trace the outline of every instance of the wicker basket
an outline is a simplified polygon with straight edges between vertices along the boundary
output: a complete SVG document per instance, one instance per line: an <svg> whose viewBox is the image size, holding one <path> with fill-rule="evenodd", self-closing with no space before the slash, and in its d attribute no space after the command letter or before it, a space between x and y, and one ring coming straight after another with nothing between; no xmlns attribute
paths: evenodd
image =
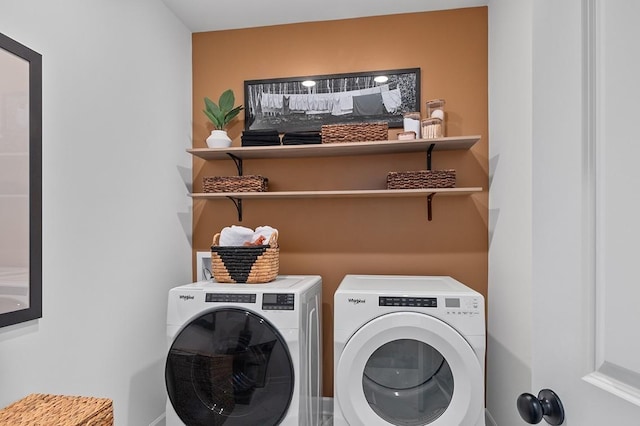
<svg viewBox="0 0 640 426"><path fill-rule="evenodd" d="M213 239L211 263L212 271L215 281L223 283L247 283L251 284L271 282L277 277L279 269L279 248L277 243L278 233L274 231L267 245L249 246L218 246L220 234L215 234Z"/></svg>
<svg viewBox="0 0 640 426"><path fill-rule="evenodd" d="M456 172L452 169L446 170L424 170L416 171L394 172L389 172L387 178L387 189L411 189L434 188L451 188L455 187L456 181Z"/></svg>
<svg viewBox="0 0 640 426"><path fill-rule="evenodd" d="M0 410L0 425L27 426L113 426L112 400L106 398L102 398L40 394L32 394Z"/></svg>
<svg viewBox="0 0 640 426"><path fill-rule="evenodd" d="M354 142L375 141L388 140L388 122L377 122L375 123L334 124L321 126L321 135L322 143L333 143Z"/></svg>
<svg viewBox="0 0 640 426"><path fill-rule="evenodd" d="M268 183L268 179L262 176L250 175L244 176L219 176L203 177L203 190L205 193L218 192L263 192L267 191Z"/></svg>

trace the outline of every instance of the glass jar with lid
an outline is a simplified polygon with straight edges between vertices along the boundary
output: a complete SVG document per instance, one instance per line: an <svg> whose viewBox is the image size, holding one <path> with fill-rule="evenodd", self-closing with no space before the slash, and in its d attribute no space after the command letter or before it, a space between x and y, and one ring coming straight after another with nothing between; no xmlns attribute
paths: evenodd
<svg viewBox="0 0 640 426"><path fill-rule="evenodd" d="M427 139L440 138L444 136L443 127L443 122L440 118L436 117L426 118L421 121L421 131L423 139Z"/></svg>
<svg viewBox="0 0 640 426"><path fill-rule="evenodd" d="M445 99L434 99L426 102L426 110L427 118L437 118L441 120L442 134L440 137L444 136L445 112Z"/></svg>

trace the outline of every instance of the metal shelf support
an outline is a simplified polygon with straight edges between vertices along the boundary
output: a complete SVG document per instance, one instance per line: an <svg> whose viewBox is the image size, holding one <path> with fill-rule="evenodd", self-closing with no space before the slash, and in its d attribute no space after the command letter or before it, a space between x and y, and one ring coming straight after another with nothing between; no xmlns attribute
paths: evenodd
<svg viewBox="0 0 640 426"><path fill-rule="evenodd" d="M435 144L432 144L428 147L427 152L427 170L431 170L432 168L432 151L434 150L435 146Z"/></svg>
<svg viewBox="0 0 640 426"><path fill-rule="evenodd" d="M434 193L432 193L427 196L427 217L428 221L432 221L432 202L433 198L436 194Z"/></svg>
<svg viewBox="0 0 640 426"><path fill-rule="evenodd" d="M243 175L243 159L231 153L227 153L227 154L234 162L237 168L238 173L239 177Z"/></svg>
<svg viewBox="0 0 640 426"><path fill-rule="evenodd" d="M238 221L242 223L242 212L243 214L242 200L241 198L227 197L227 198L233 202L236 208L238 216Z"/></svg>

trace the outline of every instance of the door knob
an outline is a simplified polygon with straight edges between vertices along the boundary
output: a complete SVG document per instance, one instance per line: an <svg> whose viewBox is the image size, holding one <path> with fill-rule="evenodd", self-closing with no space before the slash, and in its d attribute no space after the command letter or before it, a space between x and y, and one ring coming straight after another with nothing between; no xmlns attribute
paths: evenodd
<svg viewBox="0 0 640 426"><path fill-rule="evenodd" d="M541 422L543 418L549 425L561 425L564 421L565 416L563 406L557 394L551 390L544 389L539 392L537 399L534 395L528 393L524 393L519 396L517 400L517 408L519 413L523 420L530 424L537 424Z"/></svg>

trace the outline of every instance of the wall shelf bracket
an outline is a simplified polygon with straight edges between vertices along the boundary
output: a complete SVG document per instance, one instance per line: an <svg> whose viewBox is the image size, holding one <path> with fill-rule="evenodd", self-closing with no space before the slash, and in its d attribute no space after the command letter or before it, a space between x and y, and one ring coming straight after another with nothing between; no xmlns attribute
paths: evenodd
<svg viewBox="0 0 640 426"><path fill-rule="evenodd" d="M233 202L236 208L238 216L238 221L242 223L242 212L243 214L242 199L240 198L230 197L226 197Z"/></svg>
<svg viewBox="0 0 640 426"><path fill-rule="evenodd" d="M227 153L227 154L234 162L237 168L238 173L239 177L243 175L243 159L231 153Z"/></svg>
<svg viewBox="0 0 640 426"><path fill-rule="evenodd" d="M427 196L427 217L428 221L432 221L432 202L433 198L436 194L434 193L432 193Z"/></svg>
<svg viewBox="0 0 640 426"><path fill-rule="evenodd" d="M428 147L427 152L427 170L431 170L432 168L432 152L436 145L434 144L432 144Z"/></svg>

